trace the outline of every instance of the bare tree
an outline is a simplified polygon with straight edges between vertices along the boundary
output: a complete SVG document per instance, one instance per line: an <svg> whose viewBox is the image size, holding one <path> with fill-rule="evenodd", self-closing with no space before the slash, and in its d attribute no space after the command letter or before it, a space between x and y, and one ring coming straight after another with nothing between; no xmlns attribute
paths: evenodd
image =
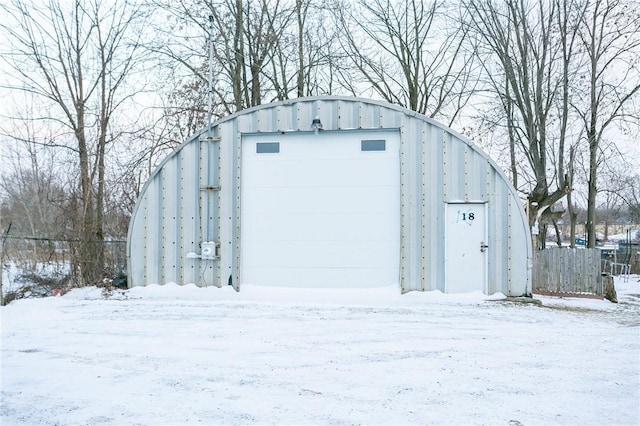
<svg viewBox="0 0 640 426"><path fill-rule="evenodd" d="M431 117L446 118L449 124L455 121L463 106L467 103L475 85L473 69L475 55L464 50L466 35L464 29L456 24L459 20L448 14L452 12L444 2L436 1L405 0L398 2L386 0L360 1L355 5L344 5L337 9L339 13L338 21L342 31L342 45L361 78L353 78L353 71L342 82L355 93L371 88L376 94L391 103L398 104Z"/></svg>
<svg viewBox="0 0 640 426"><path fill-rule="evenodd" d="M516 152L520 152L526 160L531 176L527 183L531 185L528 191L531 226L537 219L548 223L554 218L542 216L551 213L551 206L562 199L570 190L565 173L565 147L567 135L566 130L569 119L564 115L569 96L567 89L570 84L570 65L573 43L568 27L561 25L566 16L558 12L559 5L553 1L509 0L500 4L490 1L471 1L464 3L472 18L467 22L476 37L480 53L486 55L485 66L490 88L500 101L504 111L504 121L509 139L510 161L514 184L518 175L526 177L527 170L523 170ZM540 232L538 242L539 248L544 246L545 234ZM551 123L556 114L561 116L560 125ZM560 76L556 75L558 67L563 67Z"/></svg>
<svg viewBox="0 0 640 426"><path fill-rule="evenodd" d="M5 235L8 239L3 255L21 270L21 276L33 277L45 271L45 264L51 261L56 255L58 247L52 239L63 238L73 225L74 211L69 209L70 194L75 186L69 184L67 177L68 168L73 169L73 164L69 164L71 150L54 150L39 141L54 138L57 129L41 121L32 118L36 112L47 107L33 100L33 96L16 94L13 98L12 113L16 118L3 117L0 127L2 166L0 170L0 229L12 235ZM68 273L68 267L64 271L46 267L47 274L59 272L64 278Z"/></svg>
<svg viewBox="0 0 640 426"><path fill-rule="evenodd" d="M627 192L625 197L625 201L628 207L629 215L631 223L635 223L636 224L640 223L640 174L636 174L629 179L629 185L627 188Z"/></svg>
<svg viewBox="0 0 640 426"><path fill-rule="evenodd" d="M206 49L207 37L213 37L214 43L213 63L215 83L213 88L214 102L213 116L221 116L270 101L330 92L335 75L331 71L339 61L332 60L335 56L336 31L329 25L330 9L328 2L317 0L274 1L268 0L222 0L202 2L187 0L151 0L169 19L158 21L157 31L160 36L150 49L162 55L165 68L173 70L176 91L187 87L200 88L204 94L204 83L208 82ZM184 73L175 78L177 65ZM176 98L167 101L167 106L172 107ZM209 15L212 19L212 26L208 20Z"/></svg>
<svg viewBox="0 0 640 426"><path fill-rule="evenodd" d="M11 131L15 138L5 141L3 164L3 173L0 177L0 191L4 193L7 211L3 214L4 221L11 223L14 234L26 236L62 236L69 223L69 212L64 209L69 188L64 186L64 179L61 175L63 171L58 165L64 164L64 157L36 142L36 132L41 132L40 128L35 130L33 121L15 123L21 127Z"/></svg>
<svg viewBox="0 0 640 426"><path fill-rule="evenodd" d="M320 0L296 0L292 7L285 8L278 19L286 21L276 27L284 28L282 33L277 37L270 63L273 69L265 75L272 85L277 100L297 97L336 93L341 90L337 77L346 67L346 55L340 48L338 28L332 24L334 11L333 5L328 2Z"/></svg>
<svg viewBox="0 0 640 426"><path fill-rule="evenodd" d="M114 139L110 129L114 112L138 91L125 91L125 81L132 76L139 61L140 33L144 26L137 23L144 18L141 8L126 2L115 1L104 4L98 0L90 1L75 0L69 4L50 1L44 5L26 0L14 0L0 7L7 17L1 27L11 43L11 50L1 57L12 71L11 89L29 92L55 106L57 111L50 115L39 118L62 125L68 129L74 142L68 147L76 153L79 169L80 202L79 235L82 242L80 264L81 284L96 283L102 276L102 255L100 242L104 237L103 222L105 181L104 177L106 146Z"/></svg>
<svg viewBox="0 0 640 426"><path fill-rule="evenodd" d="M629 201L634 196L631 187L633 185L635 176L629 173L633 166L626 161L621 154L613 144L608 148L614 152L606 156L610 159L600 166L598 171L599 189L599 203L597 210L600 217L599 222L604 225L604 240L608 239L609 233L609 226L615 222L619 222L625 211L630 204Z"/></svg>
<svg viewBox="0 0 640 426"><path fill-rule="evenodd" d="M595 247L596 241L595 229L598 186L598 172L603 159L601 146L607 137L607 132L612 126L630 116L637 120L637 111L634 102L640 92L640 74L637 67L640 62L640 5L637 1L593 0L588 2L586 12L579 21L579 33L581 44L587 59L583 76L584 85L579 88L583 97L578 97L573 104L583 124L589 152L587 214L588 246Z"/></svg>
<svg viewBox="0 0 640 426"><path fill-rule="evenodd" d="M157 30L161 37L148 48L164 57L168 67L175 68L179 63L186 72L182 86L194 84L194 76L197 81L208 82L207 45L209 36L214 38L214 64L216 80L214 87L215 102L223 106L218 115L227 114L260 104L271 88L264 74L267 69L277 41L286 27L292 23L293 15L291 8L285 9L282 1L257 0L253 1L237 0L224 0L204 2L156 0L153 5L168 14L171 20L168 24L163 21ZM209 15L212 20L212 26L207 18Z"/></svg>
<svg viewBox="0 0 640 426"><path fill-rule="evenodd" d="M574 128L569 124L573 119L571 112L571 102L574 95L573 90L576 78L576 64L578 56L578 32L579 26L574 24L584 16L586 4L581 0L556 0L557 20L557 38L561 47L561 92L559 96L558 107L560 119L558 144L559 162L561 167L567 147L566 143L570 143L568 160L566 173L563 173L567 189L567 210L570 222L570 247L575 248L576 215L574 208L572 193L574 185L575 155L582 130L578 130L578 134L570 135L570 131ZM566 169L562 168L562 173Z"/></svg>

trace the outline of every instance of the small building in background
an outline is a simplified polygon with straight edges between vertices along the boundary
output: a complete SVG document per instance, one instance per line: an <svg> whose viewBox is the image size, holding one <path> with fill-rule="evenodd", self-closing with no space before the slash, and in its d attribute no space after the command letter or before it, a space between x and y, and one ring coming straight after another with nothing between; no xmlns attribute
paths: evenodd
<svg viewBox="0 0 640 426"><path fill-rule="evenodd" d="M473 143L441 124L408 109L373 100L331 96L287 100L244 110L216 122L182 144L160 164L143 188L131 218L127 246L129 286L173 283L220 287L230 285L240 291L244 284L277 286L353 288L397 285L400 292L434 290L450 293L477 291L517 296L531 294L531 238L523 206L511 184L496 164Z"/></svg>

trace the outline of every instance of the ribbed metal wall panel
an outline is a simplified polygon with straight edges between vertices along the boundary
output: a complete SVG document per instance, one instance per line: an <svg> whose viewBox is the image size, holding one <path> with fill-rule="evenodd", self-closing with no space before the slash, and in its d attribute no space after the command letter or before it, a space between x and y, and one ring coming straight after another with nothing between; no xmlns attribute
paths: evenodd
<svg viewBox="0 0 640 426"><path fill-rule="evenodd" d="M428 159L425 163L425 169L423 174L422 189L428 209L424 231L422 237L427 248L424 258L427 272L422 286L422 290L439 290L444 291L444 268L432 266L436 264L444 266L444 249L445 245L444 226L444 166L443 133L442 129L427 122L423 122L425 138L423 143L425 146L424 151L428 153Z"/></svg>
<svg viewBox="0 0 640 426"><path fill-rule="evenodd" d="M414 112L382 102L346 97L318 97L289 100L245 110L214 123L211 130L220 140L206 140L206 129L184 143L159 166L145 186L132 216L127 247L128 253L130 286L171 282L219 286L231 284L239 290L240 256L240 190L241 139L243 134L298 131L310 133L312 120L319 116L324 131L382 129L400 129L400 136L401 226L400 279L401 291L444 289L445 212L448 201L487 202L487 228L489 249L488 266L488 291L515 295L530 294L531 243L528 228L521 203L506 177L488 157L469 141L444 126ZM219 242L220 259L204 260L188 257L187 252L200 253L201 243L208 241Z"/></svg>
<svg viewBox="0 0 640 426"><path fill-rule="evenodd" d="M239 145L237 141L240 129L251 129L252 120L256 124L258 120L253 120L255 115L240 115L238 119L224 122L219 125L220 145L220 180L221 184L220 197L220 255L219 266L220 272L218 285L237 284L233 279L236 260L235 244L237 231L236 227L237 221L236 202L235 198L238 192L236 174L237 160Z"/></svg>
<svg viewBox="0 0 640 426"><path fill-rule="evenodd" d="M199 252L202 241L216 241L219 234L217 176L219 170L218 141L200 141L198 134L163 161L144 187L130 223L127 248L129 264L129 279L132 285L174 282L179 283L196 283L200 285L218 285L218 265L211 261L205 262L189 258L185 254Z"/></svg>
<svg viewBox="0 0 640 426"><path fill-rule="evenodd" d="M504 219L510 215L508 211L509 207L508 203L502 202L488 202L488 234L490 238L489 242L490 246L488 264L489 287L492 292L499 291L506 286L508 287L507 276L504 259L507 259L509 247L508 243L509 239L509 229L508 222ZM497 182L498 174L491 172L488 178L492 192L492 198L497 199L505 197L504 186Z"/></svg>

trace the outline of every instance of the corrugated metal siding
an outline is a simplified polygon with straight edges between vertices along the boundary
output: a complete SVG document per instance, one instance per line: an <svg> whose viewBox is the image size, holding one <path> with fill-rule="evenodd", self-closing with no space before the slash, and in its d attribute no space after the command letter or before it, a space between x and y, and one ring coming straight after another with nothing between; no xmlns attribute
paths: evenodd
<svg viewBox="0 0 640 426"><path fill-rule="evenodd" d="M313 118L320 117L324 131L352 129L400 129L401 225L400 281L402 291L444 289L445 204L453 201L488 202L488 285L489 291L515 295L530 294L531 244L523 208L505 176L488 157L472 144L445 127L411 111L379 102L352 98L323 97L296 99L246 110L215 123L213 133L220 136L220 141L207 141L200 135L195 135L164 161L145 185L131 221L128 240L129 272L131 286L171 282L221 286L231 283L237 288L240 268L240 180L241 136L246 133L308 131ZM220 242L220 260L205 260L185 257L188 252L199 253L202 241ZM207 189L219 186L219 190Z"/></svg>
<svg viewBox="0 0 640 426"><path fill-rule="evenodd" d="M195 136L164 160L144 187L130 223L128 243L129 277L132 285L163 284L169 282L184 283L195 283L199 285L219 285L219 275L217 262L189 258L185 255L190 252L199 253L202 241L215 241L219 239L218 185L219 157L219 142L203 140Z"/></svg>

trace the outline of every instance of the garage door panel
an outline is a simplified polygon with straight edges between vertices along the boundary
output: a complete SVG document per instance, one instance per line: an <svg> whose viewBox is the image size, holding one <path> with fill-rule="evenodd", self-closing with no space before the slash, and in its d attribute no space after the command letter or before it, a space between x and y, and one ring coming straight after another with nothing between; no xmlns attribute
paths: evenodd
<svg viewBox="0 0 640 426"><path fill-rule="evenodd" d="M277 214L265 215L246 215L246 225L241 228L246 242L273 241L307 241L311 242L324 241L356 241L364 244L368 241L385 241L391 244L395 243L397 232L391 227L379 227L380 222L385 219L379 215L367 214L338 215L330 216L323 214L316 213L307 215ZM353 225L357 222L358 226Z"/></svg>
<svg viewBox="0 0 640 426"><path fill-rule="evenodd" d="M309 214L315 213L340 214L347 212L354 214L362 214L381 213L385 214L398 209L399 200L389 201L387 194L395 189L389 186L379 187L368 187L346 186L339 188L317 187L312 190L308 188L281 188L247 189L245 195L252 198L254 202L247 206L243 206L243 211L248 214L271 214L286 213Z"/></svg>
<svg viewBox="0 0 640 426"><path fill-rule="evenodd" d="M399 170L394 170L388 167L388 159L374 158L364 159L326 160L310 159L306 161L286 161L270 158L263 160L258 158L252 162L242 163L250 168L242 179L250 183L245 187L259 188L280 187L340 187L347 183L353 186L386 186L395 180Z"/></svg>
<svg viewBox="0 0 640 426"><path fill-rule="evenodd" d="M392 276L398 271L381 268L320 268L316 267L312 268L306 268L276 267L270 266L268 267L256 267L254 277L258 277L273 276L277 277L278 286L318 288L347 288L370 287L392 285L398 283L398 278L391 278L386 282L381 282L380 276ZM265 284L262 280L253 282L248 278L243 280L245 284Z"/></svg>
<svg viewBox="0 0 640 426"><path fill-rule="evenodd" d="M256 266L265 267L269 266L280 267L298 267L311 268L320 266L328 268L348 268L385 267L388 243L387 241L368 242L364 247L360 242L328 241L318 241L311 244L300 241L273 241L264 249L259 249L258 245L249 246L245 253L249 256L245 261L245 266L250 267Z"/></svg>
<svg viewBox="0 0 640 426"><path fill-rule="evenodd" d="M385 139L385 151L361 151L362 134L355 133L287 134L277 139L267 136L242 137L241 189L241 283L273 285L336 287L376 286L393 284L399 281L400 186L398 150L399 138L398 132L383 132L375 137ZM258 154L257 144L265 141L279 144L277 153Z"/></svg>

